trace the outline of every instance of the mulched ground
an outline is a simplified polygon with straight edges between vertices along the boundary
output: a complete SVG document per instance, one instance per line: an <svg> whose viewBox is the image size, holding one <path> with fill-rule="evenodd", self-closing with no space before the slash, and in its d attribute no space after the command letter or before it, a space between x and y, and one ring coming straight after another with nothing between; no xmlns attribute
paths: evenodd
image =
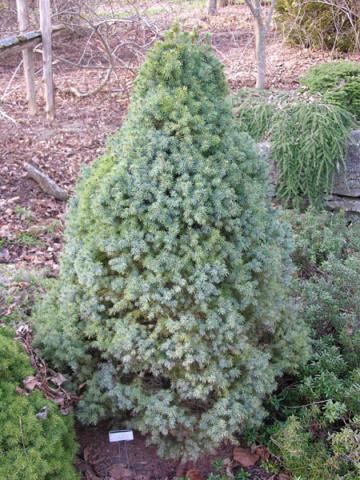
<svg viewBox="0 0 360 480"><path fill-rule="evenodd" d="M22 74L18 73L0 107L16 124L0 115L0 263L7 263L26 268L47 268L51 276L58 273L58 257L62 247L62 234L66 204L55 200L44 193L25 173L23 167L24 160L36 163L61 186L71 193L82 165L90 163L104 151L106 139L120 127L128 108L128 96L118 92L118 82L114 78L100 93L82 100L64 91L72 85L82 88L93 88L99 84L99 76L60 62L55 65L56 103L56 119L52 122L46 121L43 110L38 117L31 118L27 112ZM187 30L197 26L202 32L211 32L214 50L224 64L226 76L233 91L245 86L254 86L254 41L252 31L252 20L245 6L234 6L221 9L216 17L208 17L205 9L184 7L177 5L157 2L157 8L161 10L156 19L163 30L176 18ZM283 44L279 34L274 30L268 34L268 71L269 87L280 89L291 89L297 86L297 77L312 65L330 58L330 54L292 47ZM79 427L78 431L83 461L79 460L79 467L85 470L88 479L108 478L109 469L117 459L117 447L108 443L108 424L92 429ZM146 480L172 478L176 468L174 462L159 460L154 449L145 446L144 439L138 435L129 447L129 461L121 462L129 465L131 475ZM55 41L54 54L72 60L78 57L80 50L77 39L69 36ZM17 55L1 59L0 70L0 99L6 89L21 58ZM206 456L196 464L196 469L203 475L209 474L213 458L230 458L231 450L225 446L212 456ZM251 473L252 480L262 480L274 478L262 471L254 469ZM347 58L360 60L360 56L350 54ZM37 70L42 65L37 58ZM42 89L39 77L39 94ZM128 81L131 77L120 80Z"/></svg>
<svg viewBox="0 0 360 480"><path fill-rule="evenodd" d="M82 447L82 455L78 461L78 468L88 476L90 480L96 480L96 476L102 479L108 479L112 477L116 480L146 480L173 479L178 472L178 462L171 460L166 461L158 456L155 447L147 445L145 438L137 432L134 433L134 441L119 443L109 443L108 434L114 427L112 423L104 423L96 427L90 428L78 427L78 438ZM250 480L275 480L276 477L255 466L244 469L233 460L233 446L226 444L218 448L213 454L205 455L195 462L189 462L184 466L182 475L188 474L189 480L204 480L212 473L217 472L216 465L222 464L219 469L219 474L227 472L230 478L240 470L248 472Z"/></svg>

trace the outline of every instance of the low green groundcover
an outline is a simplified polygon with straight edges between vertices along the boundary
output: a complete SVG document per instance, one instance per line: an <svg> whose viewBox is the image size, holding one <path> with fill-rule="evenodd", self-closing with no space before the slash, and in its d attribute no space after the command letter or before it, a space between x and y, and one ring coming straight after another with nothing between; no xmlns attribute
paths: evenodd
<svg viewBox="0 0 360 480"><path fill-rule="evenodd" d="M0 327L0 478L5 480L74 480L79 478L73 465L77 448L74 431L72 416L63 416L60 412L58 406L44 398L40 392L36 391L28 395L17 394L17 387L21 387L23 379L27 376L33 374L28 357L17 342L13 339L14 333L6 328ZM41 420L36 416L44 407L48 408L47 419Z"/></svg>

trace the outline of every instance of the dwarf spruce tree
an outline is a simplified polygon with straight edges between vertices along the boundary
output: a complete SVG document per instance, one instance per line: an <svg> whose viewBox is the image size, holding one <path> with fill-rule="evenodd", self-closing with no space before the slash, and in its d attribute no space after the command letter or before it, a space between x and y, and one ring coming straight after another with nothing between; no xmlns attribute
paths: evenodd
<svg viewBox="0 0 360 480"><path fill-rule="evenodd" d="M250 425L258 424L263 417L262 398L274 389L277 375L294 367L307 352L304 332L289 310L286 289L290 274L288 233L268 204L264 167L249 136L238 132L226 100L227 90L222 67L207 46L199 45L196 38L184 33L172 32L151 50L139 74L126 122L110 142L106 154L85 172L77 188L68 219L60 277L38 308L35 316L36 340L43 352L58 368L66 369L77 385L87 382L79 408L79 418L86 423L95 423L105 417L121 417L129 426L149 435L150 441L158 445L161 454L176 457L195 457Z"/></svg>

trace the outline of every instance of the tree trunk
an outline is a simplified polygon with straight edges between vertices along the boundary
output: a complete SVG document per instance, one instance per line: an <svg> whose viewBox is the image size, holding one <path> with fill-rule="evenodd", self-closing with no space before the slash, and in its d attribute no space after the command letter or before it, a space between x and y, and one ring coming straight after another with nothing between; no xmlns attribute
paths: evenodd
<svg viewBox="0 0 360 480"><path fill-rule="evenodd" d="M256 84L256 88L261 89L265 89L266 79L266 29L261 17L257 17L255 20L255 33L256 53L257 73Z"/></svg>
<svg viewBox="0 0 360 480"><path fill-rule="evenodd" d="M208 7L208 11L209 15L215 15L217 12L217 0L209 0Z"/></svg>
<svg viewBox="0 0 360 480"><path fill-rule="evenodd" d="M34 70L33 54L32 47L30 47L23 50L22 54L23 58L23 64L25 79L27 95L27 99L29 107L29 111L31 115L35 115L37 111L36 98L36 90ZM29 27L29 17L28 4L27 0L17 0L17 10L19 29L21 34L25 33Z"/></svg>
<svg viewBox="0 0 360 480"><path fill-rule="evenodd" d="M55 110L54 87L53 81L52 58L52 33L50 0L40 0L39 7L40 5L40 23L42 36L43 52L43 67L45 88L46 110L48 119L53 120L55 116Z"/></svg>

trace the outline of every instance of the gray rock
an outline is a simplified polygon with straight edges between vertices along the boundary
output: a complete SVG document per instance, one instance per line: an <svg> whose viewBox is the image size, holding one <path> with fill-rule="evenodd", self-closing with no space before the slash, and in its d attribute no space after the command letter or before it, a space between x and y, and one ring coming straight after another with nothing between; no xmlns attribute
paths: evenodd
<svg viewBox="0 0 360 480"><path fill-rule="evenodd" d="M346 160L345 164L334 176L332 192L335 195L350 197L360 197L360 129L352 132L347 151Z"/></svg>
<svg viewBox="0 0 360 480"><path fill-rule="evenodd" d="M278 173L274 162L271 157L271 143L269 142L262 142L257 144L257 147L260 154L268 164L269 166L269 170L270 180L271 184L275 187L277 183L278 177Z"/></svg>
<svg viewBox="0 0 360 480"><path fill-rule="evenodd" d="M360 198L343 197L335 195L326 200L326 207L330 210L334 211L335 210L344 210L345 212L360 215Z"/></svg>

